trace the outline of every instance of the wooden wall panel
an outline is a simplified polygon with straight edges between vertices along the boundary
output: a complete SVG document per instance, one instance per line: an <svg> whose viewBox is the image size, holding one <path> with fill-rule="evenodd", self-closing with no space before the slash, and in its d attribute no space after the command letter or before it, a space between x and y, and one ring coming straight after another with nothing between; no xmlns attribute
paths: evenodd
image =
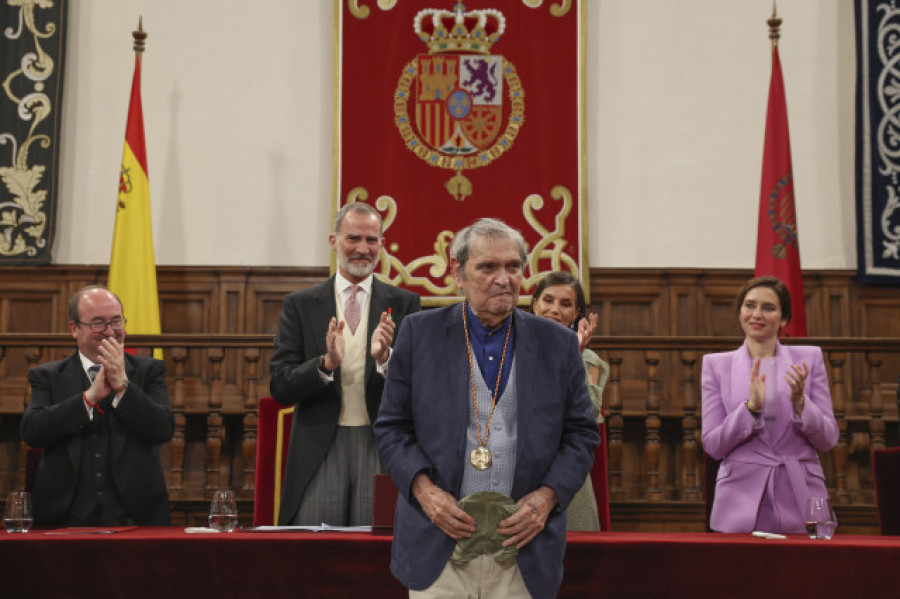
<svg viewBox="0 0 900 599"><path fill-rule="evenodd" d="M621 488L613 504L614 528L621 530L702 530L699 482L688 480L702 472L699 391L703 350L688 352L605 348L604 337L737 337L741 334L734 308L734 295L753 272L736 269L591 269L591 310L600 314L600 325L591 346L606 359L620 359L615 392L621 402ZM183 485L171 493L181 519L202 518L210 482L242 490L242 501L252 498L243 484L252 478L255 424L255 396L267 394L271 346L249 350L241 348L192 347L177 357L169 350L166 359L174 386L183 389ZM326 268L220 267L158 267L163 332L173 334L275 334L284 294L320 283L329 275ZM874 442L890 446L899 444L895 381L900 373L900 352L853 351L844 358L839 385L846 391L842 406L846 430L842 436L845 456L832 451L822 457L832 488L839 470L844 494L841 505L859 531L871 531L874 525L870 453ZM851 271L809 271L804 275L809 335L827 337L900 337L900 289L862 286ZM66 332L66 304L71 293L82 285L105 281L105 269L98 266L0 268L0 333ZM27 370L32 364L66 356L72 349L28 349L0 347L0 493L7 491L20 459L18 424L25 396ZM163 464L171 464L173 448L168 444L161 449ZM614 389L609 383L603 399L609 407ZM218 448L215 463L210 466L210 443ZM175 470L166 470L170 483Z"/></svg>
<svg viewBox="0 0 900 599"><path fill-rule="evenodd" d="M55 290L45 290L39 293L15 292L3 299L3 321L10 332L56 332L53 327L58 327L59 298Z"/></svg>
<svg viewBox="0 0 900 599"><path fill-rule="evenodd" d="M189 333L218 332L213 313L214 299L211 289L201 291L181 292L160 292L160 316L163 333ZM127 316L127 306L125 312Z"/></svg>

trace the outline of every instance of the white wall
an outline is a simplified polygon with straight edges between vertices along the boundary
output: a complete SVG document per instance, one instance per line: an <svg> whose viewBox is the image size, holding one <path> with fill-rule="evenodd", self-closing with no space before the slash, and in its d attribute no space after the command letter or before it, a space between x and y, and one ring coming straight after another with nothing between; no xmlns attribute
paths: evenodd
<svg viewBox="0 0 900 599"><path fill-rule="evenodd" d="M323 266L329 263L327 240L332 198L334 6L330 0L271 0L249 4L232 0L83 0L71 3L55 263L103 264L108 261L133 59L130 34L141 14L148 34L142 82L157 263L181 265L276 265ZM587 0L587 104L590 265L598 267L753 267L764 123L771 62L766 22L772 0ZM848 0L780 0L777 7L784 20L780 49L788 100L802 262L805 269L856 268L853 151L855 57L852 3Z"/></svg>

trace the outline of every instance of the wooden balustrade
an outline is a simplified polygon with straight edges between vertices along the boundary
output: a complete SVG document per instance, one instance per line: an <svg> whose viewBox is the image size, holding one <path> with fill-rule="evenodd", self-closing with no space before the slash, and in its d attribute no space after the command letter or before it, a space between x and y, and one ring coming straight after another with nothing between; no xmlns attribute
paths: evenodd
<svg viewBox="0 0 900 599"><path fill-rule="evenodd" d="M591 347L610 363L610 374L604 396L607 427L610 497L613 504L614 527L628 528L628 523L616 523L616 515L628 514L631 508L616 509L616 505L645 504L647 509L668 511L675 518L698 518L701 511L681 508L702 503L702 463L699 371L702 354L736 348L742 341L736 337L594 337ZM170 334L154 336L128 336L128 342L140 355L149 355L154 347L162 348L168 368L169 388L175 422L174 438L160 449L173 505L186 513L175 522L191 520L189 513L204 511L211 490L222 487L235 488L244 502L253 498L256 448L256 411L259 396L268 394L268 363L272 346L272 335L212 334ZM898 444L895 369L900 360L900 338L847 338L792 339L786 342L820 345L825 354L840 437L837 446L823 457L829 487L837 504L870 525L874 514L870 450ZM0 333L0 496L24 480L24 452L18 436L18 423L29 399L26 371L37 363L70 355L74 348L70 334L26 334Z"/></svg>
<svg viewBox="0 0 900 599"><path fill-rule="evenodd" d="M621 385L621 366L623 359L622 352L615 350L609 350L607 357L610 368L610 375L608 379L608 389L607 394L608 402L607 419L607 431L610 501L621 501L625 499L625 494L622 481L623 448L624 440L623 432L625 426L623 414L623 407L620 389Z"/></svg>
<svg viewBox="0 0 900 599"><path fill-rule="evenodd" d="M833 409L838 423L839 431L838 443L832 451L835 466L834 473L834 496L838 504L847 505L851 502L847 484L848 429L848 423L846 419L847 409L847 396L844 369L847 355L843 352L826 352L826 359L831 366L831 372L830 379Z"/></svg>
<svg viewBox="0 0 900 599"><path fill-rule="evenodd" d="M699 462L698 441L700 437L699 420L697 413L697 393L695 387L695 377L694 372L698 354L694 351L681 351L680 355L683 381L682 404L684 415L682 419L682 447L684 463L684 491L683 496L686 501L699 501L703 499L700 483L698 463Z"/></svg>
<svg viewBox="0 0 900 599"><path fill-rule="evenodd" d="M179 498L183 488L184 474L183 461L186 442L185 433L185 427L186 421L184 409L185 383L185 364L187 357L187 348L179 346L166 353L171 356L174 367L171 373L170 398L174 417L175 431L170 446L170 457L171 461L169 485L170 494L175 498Z"/></svg>
<svg viewBox="0 0 900 599"><path fill-rule="evenodd" d="M660 357L660 352L655 350L645 351L644 360L647 367L646 383L647 387L646 416L645 420L646 434L647 489L646 497L650 501L661 501L662 493L659 488L660 472L660 455L661 435L660 400L658 392L659 385L658 376Z"/></svg>

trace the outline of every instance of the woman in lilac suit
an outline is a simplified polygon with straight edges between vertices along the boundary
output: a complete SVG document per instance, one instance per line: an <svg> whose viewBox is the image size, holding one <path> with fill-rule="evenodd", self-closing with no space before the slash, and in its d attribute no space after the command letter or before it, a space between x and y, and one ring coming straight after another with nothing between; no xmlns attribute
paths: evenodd
<svg viewBox="0 0 900 599"><path fill-rule="evenodd" d="M791 319L791 298L786 286L776 277L759 277L746 282L738 297L737 314L745 336L744 344L736 351L704 355L702 374L702 441L705 452L721 461L710 520L711 529L721 532L748 532L756 530L784 533L801 533L805 531L805 507L808 496L827 497L824 474L816 451L829 451L838 441L838 428L833 412L826 369L821 349L813 346L783 345L778 342L779 332Z"/></svg>

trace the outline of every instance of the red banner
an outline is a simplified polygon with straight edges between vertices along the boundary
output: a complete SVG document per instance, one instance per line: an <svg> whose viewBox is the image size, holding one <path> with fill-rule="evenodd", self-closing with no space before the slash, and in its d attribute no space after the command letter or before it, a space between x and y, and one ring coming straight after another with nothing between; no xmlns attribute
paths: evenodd
<svg viewBox="0 0 900 599"><path fill-rule="evenodd" d="M773 48L772 67L766 126L761 184L755 276L773 275L782 280L790 291L792 302L792 320L783 331L784 335L792 337L805 337L807 332L797 224L794 202L794 189L786 101L778 49L776 44Z"/></svg>
<svg viewBox="0 0 900 599"><path fill-rule="evenodd" d="M355 201L368 201L384 215L385 247L377 273L387 280L419 293L427 304L458 299L450 277L447 252L454 232L482 217L500 218L522 232L530 249L522 294L531 291L543 272L566 269L586 282L587 263L584 224L583 7L575 1L471 0L464 4L447 0L388 2L345 0L339 10L337 77L339 102L337 127L336 206Z"/></svg>

